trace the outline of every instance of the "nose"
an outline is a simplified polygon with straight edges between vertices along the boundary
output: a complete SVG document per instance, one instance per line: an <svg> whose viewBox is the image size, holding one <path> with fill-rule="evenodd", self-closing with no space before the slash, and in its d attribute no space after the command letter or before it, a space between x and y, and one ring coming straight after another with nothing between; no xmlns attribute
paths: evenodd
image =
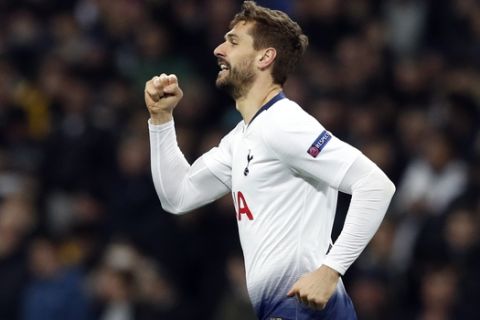
<svg viewBox="0 0 480 320"><path fill-rule="evenodd" d="M222 43L215 48L213 52L216 57L223 57L225 56L225 52L224 47L225 42Z"/></svg>

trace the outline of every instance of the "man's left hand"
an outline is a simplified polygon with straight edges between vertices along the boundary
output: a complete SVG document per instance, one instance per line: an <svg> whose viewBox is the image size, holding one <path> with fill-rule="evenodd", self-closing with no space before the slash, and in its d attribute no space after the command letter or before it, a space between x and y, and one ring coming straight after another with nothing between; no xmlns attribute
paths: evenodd
<svg viewBox="0 0 480 320"><path fill-rule="evenodd" d="M290 297L296 296L300 302L311 308L320 310L324 309L327 303L335 291L340 275L337 271L327 266L323 265L315 271L303 275L291 288L287 295Z"/></svg>

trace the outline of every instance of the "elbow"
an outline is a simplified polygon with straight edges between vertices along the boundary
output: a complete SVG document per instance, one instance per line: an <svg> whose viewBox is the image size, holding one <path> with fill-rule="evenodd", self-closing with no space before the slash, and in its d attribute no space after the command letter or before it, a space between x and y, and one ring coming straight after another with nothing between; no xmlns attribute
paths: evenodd
<svg viewBox="0 0 480 320"><path fill-rule="evenodd" d="M369 182L371 183L370 188L377 190L379 198L389 203L393 197L396 190L395 184L392 182L384 172L380 170L376 170L371 174Z"/></svg>
<svg viewBox="0 0 480 320"><path fill-rule="evenodd" d="M394 183L393 183L387 176L385 185L386 193L387 194L389 199L393 199L392 198L396 191L396 187Z"/></svg>
<svg viewBox="0 0 480 320"><path fill-rule="evenodd" d="M179 215L187 212L188 210L183 209L183 208L172 206L163 201L164 202L161 202L162 209L167 212L175 215Z"/></svg>
<svg viewBox="0 0 480 320"><path fill-rule="evenodd" d="M384 189L384 195L385 209L383 217L386 214L396 190L395 184L387 177L385 177L384 186L383 191Z"/></svg>
<svg viewBox="0 0 480 320"><path fill-rule="evenodd" d="M161 189L156 187L157 191L157 195L161 205L162 209L166 212L177 215L184 213L189 210L182 204L182 203L179 199L172 194L167 194L166 192L162 192L162 190Z"/></svg>

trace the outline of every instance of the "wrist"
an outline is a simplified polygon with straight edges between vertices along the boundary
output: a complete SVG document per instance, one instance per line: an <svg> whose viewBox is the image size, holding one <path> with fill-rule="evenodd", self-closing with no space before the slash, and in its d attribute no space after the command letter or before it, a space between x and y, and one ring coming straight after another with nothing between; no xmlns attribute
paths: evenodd
<svg viewBox="0 0 480 320"><path fill-rule="evenodd" d="M159 113L150 113L150 121L152 125L160 125L169 122L173 120L173 116L172 113L166 112L163 112Z"/></svg>
<svg viewBox="0 0 480 320"><path fill-rule="evenodd" d="M317 271L323 270L323 272L327 274L332 278L340 278L341 274L336 270L331 267L330 267L326 265L322 265Z"/></svg>

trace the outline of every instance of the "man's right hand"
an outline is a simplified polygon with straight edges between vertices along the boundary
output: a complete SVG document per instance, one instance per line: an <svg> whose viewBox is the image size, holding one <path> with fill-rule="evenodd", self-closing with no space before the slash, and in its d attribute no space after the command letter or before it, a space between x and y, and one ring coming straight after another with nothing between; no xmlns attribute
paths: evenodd
<svg viewBox="0 0 480 320"><path fill-rule="evenodd" d="M179 86L177 78L174 74L170 75L162 74L160 76L156 76L146 82L144 95L147 108L150 114L152 124L161 124L169 121L173 119L173 110L183 96L183 92Z"/></svg>

